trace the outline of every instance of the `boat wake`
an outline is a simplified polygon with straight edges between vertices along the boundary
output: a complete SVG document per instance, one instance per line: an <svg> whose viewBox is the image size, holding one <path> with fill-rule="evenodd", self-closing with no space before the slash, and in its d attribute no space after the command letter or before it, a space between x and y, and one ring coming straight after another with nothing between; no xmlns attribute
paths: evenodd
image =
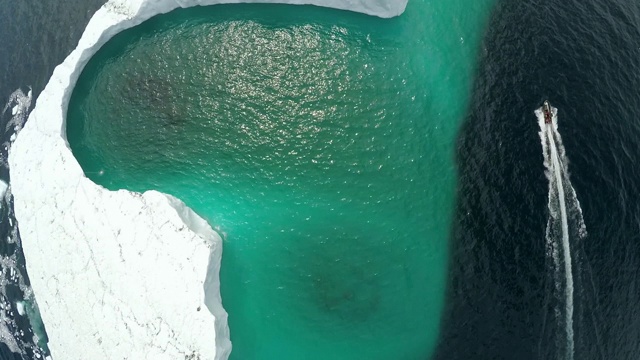
<svg viewBox="0 0 640 360"><path fill-rule="evenodd" d="M559 332L566 336L558 336L558 359L573 360L574 356L574 334L573 325L574 303L574 282L573 277L571 244L581 240L586 237L587 233L579 202L569 177L567 158L560 134L557 127L557 109L552 107L551 111L552 119L551 123L546 123L542 106L535 111L540 128L539 134L543 150L545 172L549 181L548 204L549 214L546 231L546 243L547 255L553 264L554 294L558 304L555 310Z"/></svg>

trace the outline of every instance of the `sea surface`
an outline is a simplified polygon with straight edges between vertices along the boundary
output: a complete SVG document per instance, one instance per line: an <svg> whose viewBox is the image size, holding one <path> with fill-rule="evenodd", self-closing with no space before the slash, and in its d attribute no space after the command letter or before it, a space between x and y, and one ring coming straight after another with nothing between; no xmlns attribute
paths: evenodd
<svg viewBox="0 0 640 360"><path fill-rule="evenodd" d="M471 83L478 33L489 13L489 2L471 7L460 1L439 7L427 2L414 1L402 17L390 20L323 8L277 5L230 5L176 11L119 34L96 54L82 72L68 106L67 133L71 149L90 179L110 189L159 190L180 198L224 235L221 286L223 305L228 312L233 348L231 359L423 359L432 353L437 337L446 284L448 238L454 202L455 175L453 144ZM438 21L424 22L421 14L439 12Z"/></svg>
<svg viewBox="0 0 640 360"><path fill-rule="evenodd" d="M121 34L108 43L86 67L69 107L68 139L88 177L109 188L156 189L179 196L224 235L222 294L232 333L233 359L636 359L640 344L638 273L640 266L640 209L638 205L640 134L639 112L640 4L623 1L410 1L406 14L390 21L315 7L237 5L175 11ZM8 100L2 115L3 155L56 65L71 51L99 1L47 3L24 1L4 3L0 11L0 33L6 34L0 58L0 96ZM30 359L47 352L27 276L9 190L2 203L0 295L0 359ZM550 126L535 112L547 98L558 111ZM10 171L3 167L0 176L8 180Z"/></svg>

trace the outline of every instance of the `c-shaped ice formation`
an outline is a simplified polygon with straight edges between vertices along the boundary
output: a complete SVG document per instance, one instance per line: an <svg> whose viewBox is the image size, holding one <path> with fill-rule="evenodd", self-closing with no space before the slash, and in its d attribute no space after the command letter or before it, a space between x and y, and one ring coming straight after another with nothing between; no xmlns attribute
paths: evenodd
<svg viewBox="0 0 640 360"><path fill-rule="evenodd" d="M245 2L263 2L317 5L355 11L382 17L398 16L405 10L406 0L110 0L91 19L77 47L54 72L23 129L12 146L9 158L16 216L18 220L29 275L50 340L49 345L53 358L68 360L110 359L227 359L231 350L226 313L222 306L219 290L219 271L222 248L221 239L206 222L176 198L154 191L142 194L125 191L108 191L87 179L66 142L65 121L69 97L80 73L89 59L103 44L120 31L135 26L155 15L168 12L178 7Z"/></svg>

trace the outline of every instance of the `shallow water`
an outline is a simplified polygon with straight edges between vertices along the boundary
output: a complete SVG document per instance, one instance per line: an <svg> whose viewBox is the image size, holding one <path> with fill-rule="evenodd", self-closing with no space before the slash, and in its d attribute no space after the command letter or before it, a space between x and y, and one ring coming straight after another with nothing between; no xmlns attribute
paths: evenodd
<svg viewBox="0 0 640 360"><path fill-rule="evenodd" d="M109 189L125 188L136 191L155 189L178 196L225 235L221 280L223 303L229 314L234 359L424 359L432 352L438 333L446 283L449 232L454 200L453 143L465 107L479 43L490 2L480 5L458 1L438 6L415 0L400 18L385 20L342 11L296 6L239 5L181 10L155 18L114 38L95 55L81 75L69 105L67 132L70 145L88 177ZM424 14L438 14L426 22Z"/></svg>

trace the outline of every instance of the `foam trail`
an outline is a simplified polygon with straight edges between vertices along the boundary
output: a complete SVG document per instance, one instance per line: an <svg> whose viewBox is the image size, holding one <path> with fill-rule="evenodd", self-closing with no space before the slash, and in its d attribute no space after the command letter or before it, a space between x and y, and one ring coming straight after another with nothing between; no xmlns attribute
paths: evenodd
<svg viewBox="0 0 640 360"><path fill-rule="evenodd" d="M549 181L549 199L548 203L549 213L546 234L547 247L554 266L554 280L556 293L565 306L556 310L565 338L563 344L559 344L559 358L567 360L574 360L574 332L573 327L574 305L574 284L572 266L571 242L580 240L587 234L579 202L570 181L567 166L568 162L562 140L557 128L557 108L552 108L553 119L551 124L545 124L542 108L535 111L539 121L541 142L542 146L547 177Z"/></svg>
<svg viewBox="0 0 640 360"><path fill-rule="evenodd" d="M573 284L573 278L571 266L572 262L569 241L569 234L564 190L562 182L561 166L557 150L554 141L550 141L551 157L555 174L560 210L560 215L562 230L562 248L564 256L564 268L566 279L565 289L566 303L566 311L565 315L567 342L567 359L573 359L574 346L573 333L573 293L574 289ZM553 134L549 125L547 131L549 137L552 138Z"/></svg>

